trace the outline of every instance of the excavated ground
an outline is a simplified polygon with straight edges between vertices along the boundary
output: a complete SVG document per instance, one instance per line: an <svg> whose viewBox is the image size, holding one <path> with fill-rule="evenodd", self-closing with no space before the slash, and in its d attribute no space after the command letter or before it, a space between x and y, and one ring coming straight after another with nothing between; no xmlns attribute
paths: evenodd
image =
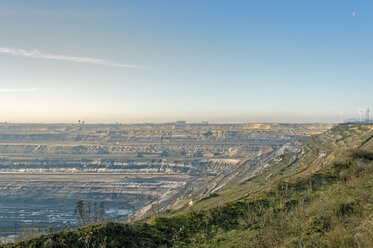
<svg viewBox="0 0 373 248"><path fill-rule="evenodd" d="M329 129L332 125L280 125L276 124L256 125L207 125L191 124L180 125L170 124L117 125L13 124L0 124L0 230L3 236L12 236L24 223L45 226L53 225L55 231L69 225L77 226L77 219L73 212L77 201L104 203L106 219L119 220L126 218L140 218L165 208L176 202L183 203L188 198L206 194L230 184L238 178L246 179L257 173L266 166L266 161L287 149L299 149L289 145L300 137Z"/></svg>

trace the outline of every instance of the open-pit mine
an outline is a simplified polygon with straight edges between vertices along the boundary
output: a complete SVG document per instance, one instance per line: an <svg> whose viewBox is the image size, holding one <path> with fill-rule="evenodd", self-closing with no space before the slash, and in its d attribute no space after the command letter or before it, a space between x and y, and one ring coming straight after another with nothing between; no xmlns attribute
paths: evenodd
<svg viewBox="0 0 373 248"><path fill-rule="evenodd" d="M94 204L103 204L105 218L115 220L138 219L171 206L180 208L186 204L193 204L189 199L211 193L227 186L245 181L264 170L268 165L270 160L275 158L285 151L302 149L297 141L300 137L323 132L332 126L324 124L190 124L180 121L175 123L157 124L80 124L0 124L0 226L1 236L12 236L25 224L39 226L53 226L53 230L59 230L69 225L78 226L78 219L74 211L78 201Z"/></svg>

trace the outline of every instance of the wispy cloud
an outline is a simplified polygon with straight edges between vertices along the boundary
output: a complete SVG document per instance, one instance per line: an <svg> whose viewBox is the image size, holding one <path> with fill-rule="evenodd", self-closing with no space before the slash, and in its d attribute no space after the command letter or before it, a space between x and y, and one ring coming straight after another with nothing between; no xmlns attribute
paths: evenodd
<svg viewBox="0 0 373 248"><path fill-rule="evenodd" d="M22 49L10 48L0 47L0 53L5 54L34 58L44 59L57 60L76 62L82 63L86 63L111 66L125 68L131 68L144 69L147 67L137 65L127 64L116 63L109 61L101 59L88 57L79 57L66 55L54 54L46 53L38 51L39 50L27 51Z"/></svg>
<svg viewBox="0 0 373 248"><path fill-rule="evenodd" d="M41 91L40 89L36 88L24 88L18 89L20 88L16 89L18 88L0 88L0 93L7 92L30 92Z"/></svg>

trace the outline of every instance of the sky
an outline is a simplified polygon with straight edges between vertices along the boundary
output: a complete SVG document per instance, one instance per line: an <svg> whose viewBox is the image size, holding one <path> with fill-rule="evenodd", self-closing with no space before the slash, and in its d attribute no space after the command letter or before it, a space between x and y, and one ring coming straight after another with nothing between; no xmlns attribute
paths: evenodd
<svg viewBox="0 0 373 248"><path fill-rule="evenodd" d="M316 0L310 1L288 0L194 0L82 1L70 0L26 1L0 0L0 122L76 122L83 119L86 123L111 123L167 122L177 120L192 122L208 121L220 123L273 122L338 122L342 111L344 118L358 118L358 108L373 108L373 0Z"/></svg>

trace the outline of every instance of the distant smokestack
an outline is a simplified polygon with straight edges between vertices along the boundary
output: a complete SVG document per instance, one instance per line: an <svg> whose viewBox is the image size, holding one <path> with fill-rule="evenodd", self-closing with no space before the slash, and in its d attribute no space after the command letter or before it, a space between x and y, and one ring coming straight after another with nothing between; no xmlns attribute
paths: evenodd
<svg viewBox="0 0 373 248"><path fill-rule="evenodd" d="M359 120L361 124L362 121L362 115L363 109L361 108L357 109L359 110Z"/></svg>
<svg viewBox="0 0 373 248"><path fill-rule="evenodd" d="M368 107L366 110L366 119L367 123L370 123L370 114L369 116L370 112L370 110Z"/></svg>

